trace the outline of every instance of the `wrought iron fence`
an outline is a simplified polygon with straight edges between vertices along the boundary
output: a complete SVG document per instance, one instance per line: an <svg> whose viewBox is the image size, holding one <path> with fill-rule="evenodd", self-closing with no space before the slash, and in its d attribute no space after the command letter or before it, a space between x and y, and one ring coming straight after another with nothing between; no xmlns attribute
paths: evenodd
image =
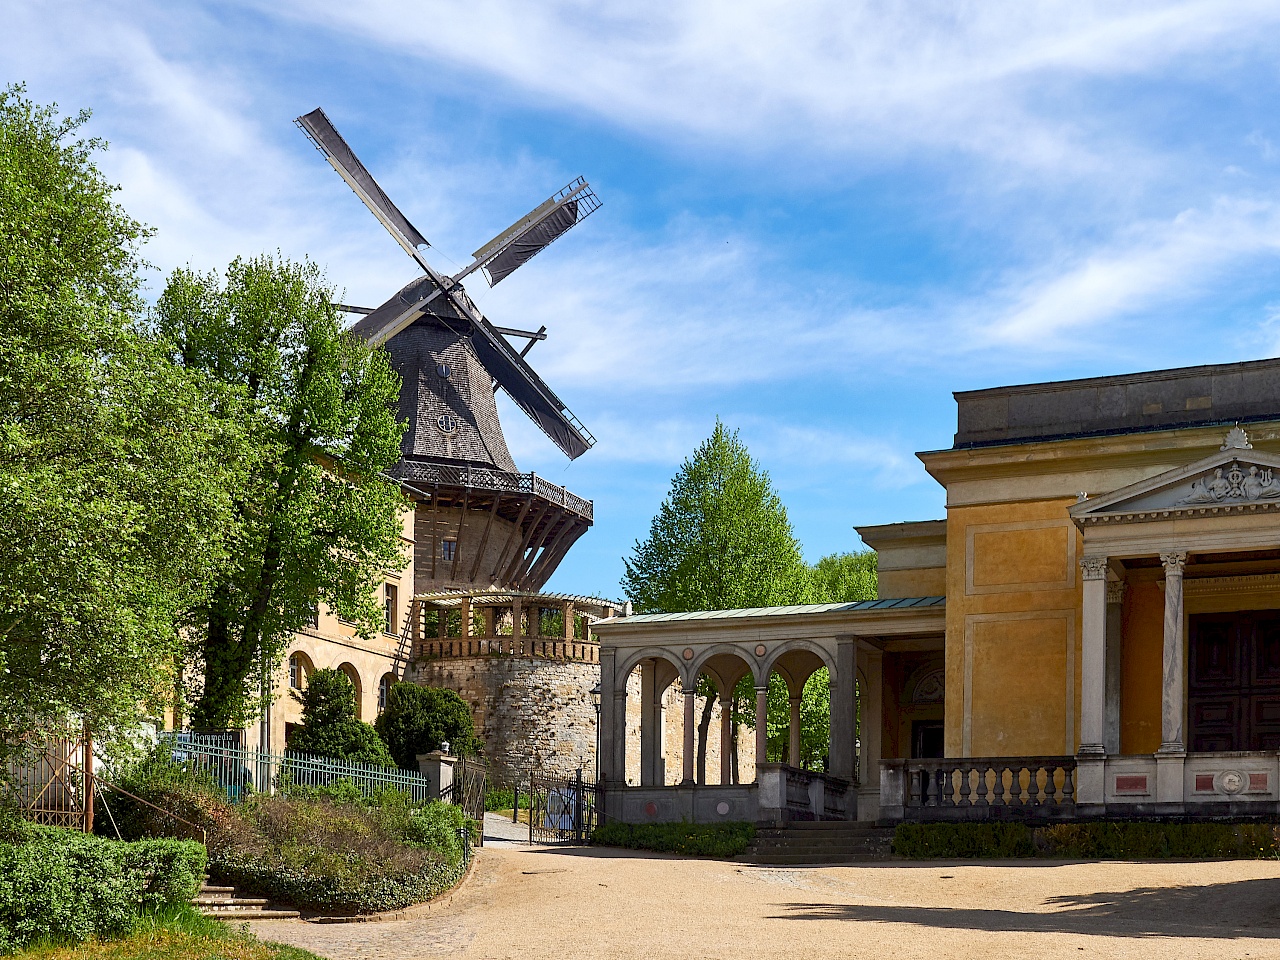
<svg viewBox="0 0 1280 960"><path fill-rule="evenodd" d="M598 789L596 784L583 776L583 772L580 768L572 780L542 776L531 773L527 794L529 799L529 842L541 844L578 844L589 843L595 827L598 823Z"/></svg>
<svg viewBox="0 0 1280 960"><path fill-rule="evenodd" d="M347 782L366 795L388 788L403 791L418 803L432 799L429 780L420 773L291 752L280 755L228 745L227 741L184 732L166 732L160 739L168 745L174 760L208 774L233 802L239 802L254 792L270 792L291 787L325 787Z"/></svg>

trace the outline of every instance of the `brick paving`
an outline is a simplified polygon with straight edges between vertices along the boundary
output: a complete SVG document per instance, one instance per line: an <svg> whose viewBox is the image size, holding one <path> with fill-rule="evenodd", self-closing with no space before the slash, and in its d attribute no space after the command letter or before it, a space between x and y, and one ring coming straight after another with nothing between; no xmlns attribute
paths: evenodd
<svg viewBox="0 0 1280 960"><path fill-rule="evenodd" d="M651 960L752 957L773 960L862 957L893 958L1177 958L1280 958L1280 861L1099 863L995 862L972 864L894 862L853 866L776 868L601 849L550 849L493 840L479 853L472 874L456 892L400 921L345 924L266 921L251 924L261 938L294 944L335 960L413 960L417 958L629 958Z"/></svg>

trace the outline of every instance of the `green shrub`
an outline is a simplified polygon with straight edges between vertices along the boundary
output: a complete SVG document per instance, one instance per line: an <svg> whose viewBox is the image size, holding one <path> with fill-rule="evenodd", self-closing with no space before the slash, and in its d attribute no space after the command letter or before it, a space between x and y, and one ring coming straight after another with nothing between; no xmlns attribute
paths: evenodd
<svg viewBox="0 0 1280 960"><path fill-rule="evenodd" d="M896 827L892 848L895 854L912 859L961 859L1034 857L1036 853L1031 831L1024 823L933 823L929 824L901 824Z"/></svg>
<svg viewBox="0 0 1280 960"><path fill-rule="evenodd" d="M304 691L291 691L291 695L302 707L302 726L295 730L290 740L289 749L297 752L353 762L392 767L397 764L373 726L357 719L355 712L355 690L349 678L340 670L327 668L313 672Z"/></svg>
<svg viewBox="0 0 1280 960"><path fill-rule="evenodd" d="M628 824L610 821L596 828L591 839L593 844L682 854L701 857L728 858L742 853L754 838L756 831L754 824L743 822L733 822L710 824L674 823L652 824Z"/></svg>
<svg viewBox="0 0 1280 960"><path fill-rule="evenodd" d="M452 753L460 756L475 752L481 746L475 735L470 706L453 690L423 686L411 683L398 683L390 688L386 708L376 721L376 730L387 744L394 759L404 769L417 769L416 756L440 749L444 742L448 742Z"/></svg>
<svg viewBox="0 0 1280 960"><path fill-rule="evenodd" d="M490 788L485 795L485 807L486 811L514 810L517 797L515 789L511 787ZM521 809L530 809L530 798L526 791L522 791L518 797Z"/></svg>
<svg viewBox="0 0 1280 960"><path fill-rule="evenodd" d="M1090 822L1048 826L1035 830L1035 841L1041 855L1069 859L1251 859L1275 857L1280 852L1276 826L1270 824L1244 823Z"/></svg>
<svg viewBox="0 0 1280 960"><path fill-rule="evenodd" d="M1039 856L1063 859L1195 859L1218 858L1253 859L1280 856L1280 827L1271 824L1204 822L1121 822L1099 821L1061 824L1032 828L1019 823L1005 824L971 823L901 824L896 828L892 848L897 855L915 859L977 859Z"/></svg>
<svg viewBox="0 0 1280 960"><path fill-rule="evenodd" d="M153 840L132 843L107 840L72 831L29 826L24 842L0 844L0 952L13 951L35 940L78 941L93 937L117 936L130 930L141 912L192 900L205 869L205 848L189 841Z"/></svg>
<svg viewBox="0 0 1280 960"><path fill-rule="evenodd" d="M396 909L432 898L452 886L465 870L462 842L456 832L466 824L459 809L436 801L420 807L410 805L402 794L380 796L381 805L259 796L243 807L242 816L257 838L253 845L218 850L210 860L210 874L310 911L361 913Z"/></svg>

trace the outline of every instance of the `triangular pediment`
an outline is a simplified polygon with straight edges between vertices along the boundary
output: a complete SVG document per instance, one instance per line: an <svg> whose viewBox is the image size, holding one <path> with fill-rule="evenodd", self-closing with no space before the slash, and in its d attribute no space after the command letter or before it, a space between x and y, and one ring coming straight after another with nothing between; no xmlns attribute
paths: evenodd
<svg viewBox="0 0 1280 960"><path fill-rule="evenodd" d="M1148 517L1187 513L1196 514L1238 509L1280 508L1280 457L1253 450L1242 430L1235 428L1221 450L1203 459L1125 487L1106 495L1081 501L1070 509L1071 516L1078 521L1134 515Z"/></svg>

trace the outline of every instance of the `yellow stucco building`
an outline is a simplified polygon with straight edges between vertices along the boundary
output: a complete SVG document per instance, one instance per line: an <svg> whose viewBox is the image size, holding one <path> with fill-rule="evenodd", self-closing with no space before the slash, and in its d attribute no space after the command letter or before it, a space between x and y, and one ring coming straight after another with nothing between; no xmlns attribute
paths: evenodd
<svg viewBox="0 0 1280 960"><path fill-rule="evenodd" d="M602 768L613 814L627 819L706 818L804 819L1275 813L1280 803L1280 475L1280 360L1267 360L958 393L954 446L918 455L931 476L946 489L946 519L857 528L880 558L880 600L853 604L618 618L600 624L602 687L615 692L602 716ZM656 783L624 788L612 774L628 758L613 731L628 709L617 693L634 670L650 676L646 690L693 682L701 671L728 685L750 672L762 692L772 671L784 671L794 695L818 666L827 667L831 683L831 751L825 772L761 764L753 784L683 784L684 795L661 792Z"/></svg>

